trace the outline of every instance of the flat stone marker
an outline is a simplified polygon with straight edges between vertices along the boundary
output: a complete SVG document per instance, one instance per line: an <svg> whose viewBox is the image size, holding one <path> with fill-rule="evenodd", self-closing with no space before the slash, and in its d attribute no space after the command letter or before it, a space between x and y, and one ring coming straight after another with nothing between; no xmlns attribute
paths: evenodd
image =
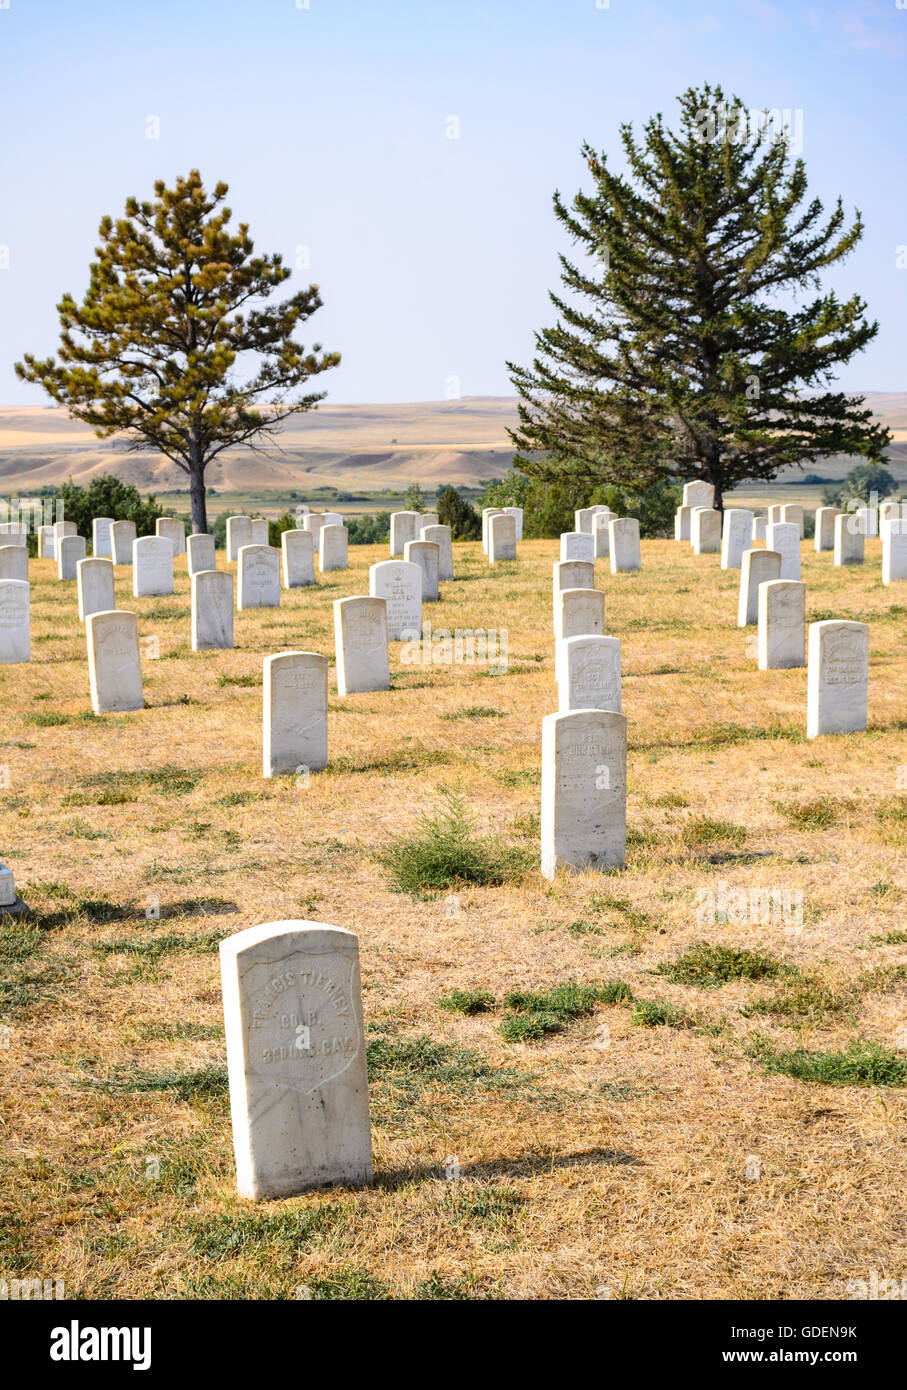
<svg viewBox="0 0 907 1390"><path fill-rule="evenodd" d="M331 523L323 526L320 535L319 566L321 572L344 570L348 569L348 530L344 525Z"/></svg>
<svg viewBox="0 0 907 1390"><path fill-rule="evenodd" d="M516 560L517 556L516 545L516 525L513 517L502 511L488 518L488 558L492 565L503 561Z"/></svg>
<svg viewBox="0 0 907 1390"><path fill-rule="evenodd" d="M231 571L211 569L206 571L197 571L191 575L191 646L194 651L217 649L232 649L234 645L233 578Z"/></svg>
<svg viewBox="0 0 907 1390"><path fill-rule="evenodd" d="M174 590L174 568L173 545L169 538L155 535L137 538L133 546L133 595L137 597L173 595Z"/></svg>
<svg viewBox="0 0 907 1390"><path fill-rule="evenodd" d="M679 508L675 511L674 526L674 536L676 541L690 541L690 532L691 520L693 508L688 505Z"/></svg>
<svg viewBox="0 0 907 1390"><path fill-rule="evenodd" d="M752 533L752 542L760 541L764 542L766 537L767 517L760 515L754 515Z"/></svg>
<svg viewBox="0 0 907 1390"><path fill-rule="evenodd" d="M719 552L721 548L722 536L721 513L716 510L696 507L692 511L690 537L694 555Z"/></svg>
<svg viewBox="0 0 907 1390"><path fill-rule="evenodd" d="M53 525L43 525L38 528L37 558L41 559L48 558L55 559L55 545L53 529Z"/></svg>
<svg viewBox="0 0 907 1390"><path fill-rule="evenodd" d="M613 518L609 523L610 566L612 574L620 572L637 571L641 570L641 557L639 521L635 518Z"/></svg>
<svg viewBox="0 0 907 1390"><path fill-rule="evenodd" d="M138 642L138 619L135 613L117 610L91 614L86 617L86 630L90 687L93 711L97 713L142 709L144 704Z"/></svg>
<svg viewBox="0 0 907 1390"><path fill-rule="evenodd" d="M323 515L319 514L309 513L303 518L303 529L310 533L313 538L313 548L315 553L318 553L320 544L320 534L323 527L324 521Z"/></svg>
<svg viewBox="0 0 907 1390"><path fill-rule="evenodd" d="M407 542L404 548L404 560L418 565L422 573L422 600L430 602L437 601L439 594L440 548L437 544L429 541L418 540Z"/></svg>
<svg viewBox="0 0 907 1390"><path fill-rule="evenodd" d="M338 695L342 698L349 694L390 688L386 601L382 598L363 596L353 596L333 601Z"/></svg>
<svg viewBox="0 0 907 1390"><path fill-rule="evenodd" d="M137 537L135 523L125 520L119 520L111 523L110 532L114 564L131 565L133 558L133 546Z"/></svg>
<svg viewBox="0 0 907 1390"><path fill-rule="evenodd" d="M3 579L0 583L0 664L16 664L30 661L30 584L24 580Z"/></svg>
<svg viewBox="0 0 907 1390"><path fill-rule="evenodd" d="M834 531L834 565L838 566L864 564L864 536L859 527L858 518L851 513L839 515L835 520Z"/></svg>
<svg viewBox="0 0 907 1390"><path fill-rule="evenodd" d="M490 516L503 514L503 508L483 508L481 513L482 521L482 545L483 553L488 554L489 544L489 532L488 527Z"/></svg>
<svg viewBox="0 0 907 1390"><path fill-rule="evenodd" d="M609 528L611 520L615 519L609 509L604 508L595 511L592 528L594 558L610 558L610 532Z"/></svg>
<svg viewBox="0 0 907 1390"><path fill-rule="evenodd" d="M842 514L842 510L835 507L820 507L815 512L815 523L814 548L816 552L833 551L835 542L835 519Z"/></svg>
<svg viewBox="0 0 907 1390"><path fill-rule="evenodd" d="M93 613L110 611L116 609L115 590L115 574L113 560L103 557L91 557L79 560L76 569L79 621L84 623L87 617Z"/></svg>
<svg viewBox="0 0 907 1390"><path fill-rule="evenodd" d="M97 517L92 520L92 542L93 558L112 558L113 554L111 530L113 518Z"/></svg>
<svg viewBox="0 0 907 1390"><path fill-rule="evenodd" d="M186 540L187 570L190 577L197 573L216 569L216 551L214 535L206 533L192 533Z"/></svg>
<svg viewBox="0 0 907 1390"><path fill-rule="evenodd" d="M524 511L523 507L513 506L508 506L503 509L506 514L513 517L515 522L516 538L517 543L521 541L523 537Z"/></svg>
<svg viewBox="0 0 907 1390"><path fill-rule="evenodd" d="M857 514L864 537L876 538L879 533L879 515L878 508L872 507L862 507L857 509Z"/></svg>
<svg viewBox="0 0 907 1390"><path fill-rule="evenodd" d="M555 638L559 640L583 635L603 635L605 623L605 595L603 591L587 588L559 589L554 596L554 616Z"/></svg>
<svg viewBox="0 0 907 1390"><path fill-rule="evenodd" d="M760 670L796 668L806 665L805 654L806 587L803 582L777 579L760 584L758 594L758 632L757 643L758 665Z"/></svg>
<svg viewBox="0 0 907 1390"><path fill-rule="evenodd" d="M579 635L560 640L557 645L556 661L558 670L559 713L580 709L594 709L621 712L621 667L619 638L602 635Z"/></svg>
<svg viewBox="0 0 907 1390"><path fill-rule="evenodd" d="M454 579L452 533L450 526L437 524L421 527L420 540L433 543L439 545L439 572L438 576L440 582L450 581Z"/></svg>
<svg viewBox="0 0 907 1390"><path fill-rule="evenodd" d="M0 579L11 579L23 581L28 581L28 553L22 546L0 543ZM0 537L0 542L5 541L6 537Z"/></svg>
<svg viewBox="0 0 907 1390"><path fill-rule="evenodd" d="M780 553L782 559L780 579L801 580L801 568L800 531L798 526L794 523L775 522L768 525L766 533L766 548Z"/></svg>
<svg viewBox="0 0 907 1390"><path fill-rule="evenodd" d="M383 598L386 603L388 641L413 640L421 636L422 622L422 571L419 565L403 560L390 560L373 564L369 571L369 591L371 597Z"/></svg>
<svg viewBox="0 0 907 1390"><path fill-rule="evenodd" d="M868 689L868 624L843 620L828 620L809 624L808 655L807 737L811 738L821 735L865 730L867 723Z"/></svg>
<svg viewBox="0 0 907 1390"><path fill-rule="evenodd" d="M310 586L316 583L314 563L314 536L312 532L303 528L284 531L281 537L281 551L283 582L285 589Z"/></svg>
<svg viewBox="0 0 907 1390"><path fill-rule="evenodd" d="M795 524L799 527L800 539L803 539L804 523L804 508L797 504L784 504L781 508L780 520L782 523Z"/></svg>
<svg viewBox="0 0 907 1390"><path fill-rule="evenodd" d="M270 532L269 527L269 522L267 518L251 518L251 544L267 546L269 543Z"/></svg>
<svg viewBox="0 0 907 1390"><path fill-rule="evenodd" d="M694 508L701 507L714 510L714 485L701 480L685 483L683 488L682 505Z"/></svg>
<svg viewBox="0 0 907 1390"><path fill-rule="evenodd" d="M275 548L262 545L248 545L240 549L238 563L237 607L239 611L264 607L278 607L280 600L280 563L281 553Z"/></svg>
<svg viewBox="0 0 907 1390"><path fill-rule="evenodd" d="M398 556L403 558L405 543L417 539L421 526L421 515L414 511L398 511L392 513L390 519L390 553L392 557Z"/></svg>
<svg viewBox="0 0 907 1390"><path fill-rule="evenodd" d="M157 536L170 540L173 548L173 556L175 557L186 553L186 532L183 522L176 518L161 517L156 519L155 527Z"/></svg>
<svg viewBox="0 0 907 1390"><path fill-rule="evenodd" d="M327 762L328 659L315 652L289 651L271 655L264 660L263 723L263 775L267 778L284 773L322 770Z"/></svg>
<svg viewBox="0 0 907 1390"><path fill-rule="evenodd" d="M740 569L743 551L751 547L754 515L751 510L739 508L729 508L724 511L721 552L721 569Z"/></svg>
<svg viewBox="0 0 907 1390"><path fill-rule="evenodd" d="M575 560L593 562L595 557L594 537L591 529L587 532L578 531L562 533L560 537L560 561L566 561ZM589 521L591 526L592 517Z"/></svg>
<svg viewBox="0 0 907 1390"><path fill-rule="evenodd" d="M59 580L75 580L77 572L76 567L79 561L85 558L87 548L86 539L78 535L67 535L56 538L57 571Z"/></svg>
<svg viewBox="0 0 907 1390"><path fill-rule="evenodd" d="M252 544L252 521L248 516L237 514L227 518L226 525L226 546L228 563L238 562L240 548Z"/></svg>
<svg viewBox="0 0 907 1390"><path fill-rule="evenodd" d="M626 844L626 773L627 721L622 714L599 710L578 710L546 716L542 722L541 874L551 881L558 868L603 870L624 867Z"/></svg>
<svg viewBox="0 0 907 1390"><path fill-rule="evenodd" d="M765 549L754 549L750 548L743 551L740 570L741 574L738 605L738 627L744 627L755 624L758 618L758 593L760 584L779 579L781 570L781 557L779 553Z"/></svg>
<svg viewBox="0 0 907 1390"><path fill-rule="evenodd" d="M895 582L907 580L907 520L887 519L881 523L882 549L882 582L886 585Z"/></svg>
<svg viewBox="0 0 907 1390"><path fill-rule="evenodd" d="M273 921L237 933L220 943L220 958L233 1139L238 1195L255 1200L286 1197L318 1187L369 1185L373 1180L369 1107L357 937L351 932L321 922Z"/></svg>

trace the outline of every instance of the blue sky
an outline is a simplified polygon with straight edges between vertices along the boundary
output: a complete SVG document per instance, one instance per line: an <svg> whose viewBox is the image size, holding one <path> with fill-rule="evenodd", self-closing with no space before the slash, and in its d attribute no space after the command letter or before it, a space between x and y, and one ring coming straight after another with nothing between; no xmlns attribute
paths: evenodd
<svg viewBox="0 0 907 1390"><path fill-rule="evenodd" d="M570 195L586 181L579 153L582 140L617 155L619 123L675 112L675 97L689 85L718 81L748 106L800 110L811 194L861 209L868 228L860 247L826 281L842 295L860 292L882 327L874 344L841 373L841 385L854 390L907 389L907 269L897 269L898 247L907 245L907 12L897 1L775 5L757 0L487 0L286 0L162 0L140 6L116 0L8 0L0 12L0 246L8 247L8 268L0 270L0 403L43 403L41 390L16 382L11 363L26 350L46 355L57 346L56 302L63 290L83 293L100 215L120 213L126 195L149 196L154 182L199 167L206 181L227 180L235 219L248 220L257 248L311 263L289 283L316 281L326 302L305 335L343 353L343 365L320 380L338 402L434 400L457 388L464 395L511 394L504 361L529 359L534 329L548 323L561 242L550 204L554 188Z"/></svg>

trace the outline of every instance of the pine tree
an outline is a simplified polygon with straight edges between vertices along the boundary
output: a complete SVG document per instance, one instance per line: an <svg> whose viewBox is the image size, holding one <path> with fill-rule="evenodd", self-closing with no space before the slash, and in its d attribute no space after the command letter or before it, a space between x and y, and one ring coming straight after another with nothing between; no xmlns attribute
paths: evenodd
<svg viewBox="0 0 907 1390"><path fill-rule="evenodd" d="M193 529L207 531L205 469L223 450L243 444L255 449L288 416L313 408L327 393L294 394L312 376L338 364L340 356L315 344L308 352L292 338L294 331L322 305L317 286L311 285L279 303L265 306L262 301L291 276L280 255L255 255L245 222L233 233L227 229L232 213L223 203L229 187L220 181L209 196L196 169L170 189L157 180L154 202L127 199L124 218L103 217L88 289L80 306L68 292L57 305L62 329L59 357L41 360L27 354L15 368L20 379L38 383L74 417L91 424L101 438L123 430L131 450L158 450L189 475ZM242 353L242 376L236 368Z"/></svg>
<svg viewBox="0 0 907 1390"><path fill-rule="evenodd" d="M531 369L507 363L520 399L516 465L535 477L644 488L664 479L698 477L713 483L718 508L726 491L745 479L772 479L780 469L837 453L877 458L890 438L858 398L828 389L835 369L874 339L879 326L864 319L865 303L856 295L843 304L833 293L818 295L819 272L846 257L863 233L859 211L848 227L840 198L827 219L818 198L804 204L807 186L804 161L791 159L790 141L772 125L755 132L743 102L707 85L682 95L679 133L670 132L659 114L645 124L642 143L625 124L620 134L630 176L611 172L606 155L582 148L595 188L577 194L569 209L556 192L554 214L590 259L582 265L560 256L565 296L549 295L560 320L536 335L536 356ZM817 292L797 307L786 307L805 289Z"/></svg>

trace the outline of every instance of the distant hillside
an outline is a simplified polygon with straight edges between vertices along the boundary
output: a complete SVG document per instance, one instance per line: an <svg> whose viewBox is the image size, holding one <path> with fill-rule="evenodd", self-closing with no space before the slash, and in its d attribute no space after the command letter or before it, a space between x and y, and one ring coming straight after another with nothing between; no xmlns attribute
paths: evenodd
<svg viewBox="0 0 907 1390"><path fill-rule="evenodd" d="M328 486L365 491L404 487L416 480L428 490L441 483L474 484L482 478L501 476L510 465L514 451L506 431L517 423L515 398L467 397L455 401L376 405L326 405L288 422L279 439L260 453L246 449L225 452L207 471L208 484L219 491L288 490ZM0 494L19 494L69 478L86 485L95 473L112 472L146 492L187 487L186 475L158 453L128 453L120 439L99 441L89 427L71 420L57 407L0 407ZM907 393L866 393L867 404L895 433L890 462L897 476L907 479ZM842 477L855 463L844 457L824 460L810 470L832 478ZM790 481L802 478L802 471L793 468L781 477Z"/></svg>

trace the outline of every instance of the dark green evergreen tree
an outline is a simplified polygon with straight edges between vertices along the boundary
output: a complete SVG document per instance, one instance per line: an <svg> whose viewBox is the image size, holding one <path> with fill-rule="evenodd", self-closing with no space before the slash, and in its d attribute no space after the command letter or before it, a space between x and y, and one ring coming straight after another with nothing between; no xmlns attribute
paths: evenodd
<svg viewBox="0 0 907 1390"><path fill-rule="evenodd" d="M834 369L866 346L879 328L864 318L865 303L856 294L845 302L818 291L820 272L846 257L863 233L859 212L848 226L840 198L827 220L820 200L804 201L808 184L803 160L790 158L789 142L770 126L754 139L743 102L707 85L682 95L679 131L668 131L660 114L646 123L641 143L627 124L620 129L629 176L612 172L606 155L583 146L594 189L578 193L569 207L555 193L555 215L588 259L579 264L560 256L565 295L550 294L559 322L536 335L536 356L530 368L508 364L520 400L516 466L536 477L644 489L661 480L700 477L714 484L717 507L726 491L745 479L771 479L783 467L841 453L876 458L891 438L857 398L829 389Z"/></svg>

